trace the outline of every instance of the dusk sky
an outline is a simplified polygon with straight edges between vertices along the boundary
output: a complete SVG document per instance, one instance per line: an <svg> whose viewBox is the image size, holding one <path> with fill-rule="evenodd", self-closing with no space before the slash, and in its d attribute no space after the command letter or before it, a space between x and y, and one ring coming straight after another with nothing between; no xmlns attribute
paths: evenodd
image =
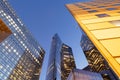
<svg viewBox="0 0 120 80"><path fill-rule="evenodd" d="M39 42L41 46L45 51L46 52L45 61L43 67L43 69L41 75L41 79L39 80L45 80L46 70L48 58L49 52L50 52L50 48L52 37L55 33L58 33L59 36L63 42L64 43L68 45L72 48L74 55L77 67L77 68L81 69L86 66L87 66L87 61L86 61L83 53L80 47L80 45L81 33L79 28L78 25L75 20L65 6L65 4L73 3L75 2L88 1L86 0L8 0L18 16L19 16L22 21L33 35L35 39Z"/></svg>

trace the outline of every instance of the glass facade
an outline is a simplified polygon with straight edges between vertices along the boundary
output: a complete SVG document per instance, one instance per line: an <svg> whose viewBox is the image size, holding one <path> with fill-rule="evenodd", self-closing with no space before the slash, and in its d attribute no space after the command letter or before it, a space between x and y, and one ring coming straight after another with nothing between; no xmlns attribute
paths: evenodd
<svg viewBox="0 0 120 80"><path fill-rule="evenodd" d="M70 12L74 17L78 23L78 26L79 24L81 30L84 32L85 36L87 36L88 39L85 38L87 37L83 38L86 39L86 43L83 39L83 42L81 42L84 53L85 52L87 58L89 63L93 70L97 71L98 72L104 72L104 68L106 70L108 69L107 65L108 67L109 65L109 70L111 70L111 71L107 71L107 73L110 72L110 73L112 72L115 78L115 75L117 79L111 79L113 80L119 80L120 78L120 48L119 50L120 46L120 27L119 23L120 19L120 4L119 6L120 0L91 0L93 1L85 2L78 2L71 4L67 4L66 6L69 10ZM93 47L91 49L91 42L93 45ZM88 48L88 51L84 51L85 50L87 50ZM89 42L90 44L88 44Z"/></svg>
<svg viewBox="0 0 120 80"><path fill-rule="evenodd" d="M74 67L75 69L75 63L73 57L72 49L68 46L62 43L62 42L57 34L55 34L52 39L50 54L49 53L49 58L47 70L46 80L66 80L67 77L70 72Z"/></svg>
<svg viewBox="0 0 120 80"><path fill-rule="evenodd" d="M94 72L98 72L99 73L103 76L104 80L117 80L117 79L114 73L113 72L104 58L96 48L94 45L88 38L84 33L81 38L81 43L80 41L82 49L83 50L89 64L88 68L84 69L85 70Z"/></svg>
<svg viewBox="0 0 120 80"><path fill-rule="evenodd" d="M81 37L80 45L83 51L87 51L93 48L94 46L92 43L84 33L83 33Z"/></svg>
<svg viewBox="0 0 120 80"><path fill-rule="evenodd" d="M61 65L60 59L61 57L60 50L61 52L62 42L57 34L55 34L52 39L51 48L49 56L49 61L48 62L47 73L46 80L61 80L61 69L60 71L61 67L60 65Z"/></svg>
<svg viewBox="0 0 120 80"><path fill-rule="evenodd" d="M42 64L44 56L44 51L39 44L33 37L31 34L15 13L14 11L10 6L7 0L0 0L0 80L33 80L34 77L38 78L39 74L40 76L40 71Z"/></svg>
<svg viewBox="0 0 120 80"><path fill-rule="evenodd" d="M70 74L68 78L66 79L69 80L103 80L102 76L98 73L86 71L84 70L74 69Z"/></svg>
<svg viewBox="0 0 120 80"><path fill-rule="evenodd" d="M61 74L61 80L66 80L68 76L72 69L76 68L74 60L73 53L71 47L67 46L69 45L63 44L62 43L61 55L62 53L61 58L61 72L62 76Z"/></svg>

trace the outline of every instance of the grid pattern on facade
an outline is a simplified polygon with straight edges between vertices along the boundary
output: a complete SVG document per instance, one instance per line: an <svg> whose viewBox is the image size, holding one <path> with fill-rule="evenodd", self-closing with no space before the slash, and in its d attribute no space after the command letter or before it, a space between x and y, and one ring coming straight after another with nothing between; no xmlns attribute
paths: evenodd
<svg viewBox="0 0 120 80"><path fill-rule="evenodd" d="M82 34L81 38L80 45L83 51L87 51L91 50L94 46L90 40L89 40L85 34Z"/></svg>
<svg viewBox="0 0 120 80"><path fill-rule="evenodd" d="M104 58L96 48L93 43L89 40L87 36L83 33L83 34L81 38L81 42L80 43L82 44L80 44L82 48L82 50L83 50L89 64L86 68L83 69L85 70L95 72L97 72L101 74L104 80L117 80L115 76L115 75L111 69L108 65L108 64Z"/></svg>
<svg viewBox="0 0 120 80"><path fill-rule="evenodd" d="M44 56L44 51L39 44L33 37L31 33L29 31L21 21L19 17L16 15L14 11L11 7L7 0L0 0L0 76L0 80L18 80L23 80L27 79L28 80L33 80L32 78L34 78L36 76L37 78L39 78L38 76L40 75L40 71L42 64ZM28 71L24 68L26 68L31 69L34 75L29 78L27 78L27 77L31 75L31 74L25 73L24 71L26 70L26 72ZM27 63L32 65L36 67L36 69L31 67L31 68L28 66L30 65L26 65ZM22 56L26 54L25 52L27 51L27 56ZM23 69L23 63L24 65L25 63L24 67ZM30 58L31 58L31 60L27 59ZM3 37L2 39L1 37L2 35ZM36 70L36 72L34 72L34 70ZM25 76L27 74L26 79ZM26 74L24 76L23 75L23 74ZM20 65L19 66L19 67L16 66ZM36 74L37 72L37 77L36 75ZM21 65L22 67L20 67ZM23 62L20 62L21 61ZM37 67L38 66L40 67Z"/></svg>
<svg viewBox="0 0 120 80"><path fill-rule="evenodd" d="M32 58L32 55L30 55L30 52L26 50L19 60L17 64L13 70L12 71L8 79L9 80L38 80L39 79L40 69L39 67L41 67L41 65L36 64L35 60Z"/></svg>
<svg viewBox="0 0 120 80"><path fill-rule="evenodd" d="M16 66L13 70L11 74L10 75L8 80L31 80L34 73L35 67L35 63L33 59L32 61L32 56L29 55L29 52L26 51L19 60Z"/></svg>
<svg viewBox="0 0 120 80"><path fill-rule="evenodd" d="M68 46L64 44L62 45L61 54L62 54L61 61L61 71L62 77L61 75L62 79L62 80L66 80L71 71L75 68L76 68L74 59L72 49Z"/></svg>
<svg viewBox="0 0 120 80"><path fill-rule="evenodd" d="M109 64L106 64L106 63L103 57L102 57L97 49L93 47L91 50L85 52L86 57L88 61L90 68L91 66L92 71L97 72L98 72L109 69L109 66L106 66Z"/></svg>
<svg viewBox="0 0 120 80"><path fill-rule="evenodd" d="M100 53L96 48L94 45L88 38L84 33L81 37L80 46L81 46L84 53L86 57L89 64L90 70L91 71L95 72L99 72L109 69L109 67L105 60Z"/></svg>
<svg viewBox="0 0 120 80"><path fill-rule="evenodd" d="M117 44L120 44L120 34L119 36L120 29L119 25L120 15L120 7L119 5L120 1L118 0L105 0L107 1L101 0L95 0L93 1L80 3L68 4L67 7L72 14L75 18L82 29L85 33L90 39L103 56L107 61L110 66L119 78L120 78L120 70L119 72L120 66L120 53L119 55L120 49L120 45ZM100 15L101 15L103 16L101 18ZM84 9L87 8L89 9ZM105 15L102 14L107 14ZM110 16L107 16L108 15Z"/></svg>
<svg viewBox="0 0 120 80"><path fill-rule="evenodd" d="M13 70L21 56L22 56L23 52L23 49L22 49L17 41L18 40L14 40L16 39L12 36L9 36L8 38L3 41L0 45L0 79L4 80L8 79L7 78L10 74L12 70Z"/></svg>

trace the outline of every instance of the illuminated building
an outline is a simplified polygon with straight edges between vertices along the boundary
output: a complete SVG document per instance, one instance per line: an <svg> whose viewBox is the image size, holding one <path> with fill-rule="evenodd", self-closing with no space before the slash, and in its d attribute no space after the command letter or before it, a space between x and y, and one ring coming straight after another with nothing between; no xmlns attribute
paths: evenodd
<svg viewBox="0 0 120 80"><path fill-rule="evenodd" d="M68 80L103 80L102 76L98 73L88 71L77 69L73 69L75 70L72 70L67 79Z"/></svg>
<svg viewBox="0 0 120 80"><path fill-rule="evenodd" d="M15 13L13 9L12 9L7 1L8 0L0 0L0 80L38 80L39 78L40 73L45 51L40 47L39 43L35 40L31 34Z"/></svg>
<svg viewBox="0 0 120 80"><path fill-rule="evenodd" d="M83 34L81 38L81 43L80 41L82 49L83 50L89 64L86 68L83 69L85 70L94 72L98 72L101 73L102 77L103 75L104 80L117 80L115 74L113 72L104 58L96 48L93 44L83 32Z"/></svg>
<svg viewBox="0 0 120 80"><path fill-rule="evenodd" d="M49 56L49 58L47 70L46 80L66 80L68 76L71 71L71 70L75 68L75 64L73 56L72 49L70 47L63 43L62 42L57 34L55 34L52 39L51 48Z"/></svg>
<svg viewBox="0 0 120 80"><path fill-rule="evenodd" d="M113 71L113 75L115 72L115 77L116 75L118 79L116 79L116 80L120 79L120 48L120 28L120 0L92 0L94 1L86 2L79 2L71 4L68 4L66 5L69 10L74 17L78 23L81 29L85 35L91 42L94 46L94 47L89 50L86 54L91 52L96 53L96 56L97 56L103 61L100 66L103 66L102 63L104 62L104 68L107 65L110 70ZM92 56L89 56L89 60L90 58ZM94 56L95 56L95 55L91 55ZM87 61L90 62L92 61ZM94 66L93 64L92 66ZM101 58L100 57L101 55Z"/></svg>

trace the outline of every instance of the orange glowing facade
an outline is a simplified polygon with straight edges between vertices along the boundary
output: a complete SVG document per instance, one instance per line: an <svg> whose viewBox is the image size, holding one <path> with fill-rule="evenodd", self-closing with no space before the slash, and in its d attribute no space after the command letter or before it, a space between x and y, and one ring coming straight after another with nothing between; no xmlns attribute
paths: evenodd
<svg viewBox="0 0 120 80"><path fill-rule="evenodd" d="M68 4L66 5L69 10L74 17L78 23L80 27L86 35L92 42L94 45L98 50L103 57L104 57L108 64L120 80L120 0L92 0L94 1L86 2L79 2L71 4Z"/></svg>

